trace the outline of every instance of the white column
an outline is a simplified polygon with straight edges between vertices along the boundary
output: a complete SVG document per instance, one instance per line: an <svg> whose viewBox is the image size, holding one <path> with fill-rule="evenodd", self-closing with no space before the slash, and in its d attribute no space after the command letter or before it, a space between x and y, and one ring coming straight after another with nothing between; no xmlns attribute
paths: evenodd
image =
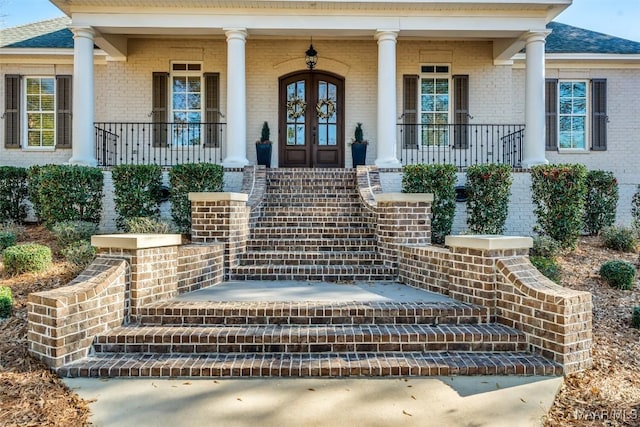
<svg viewBox="0 0 640 427"><path fill-rule="evenodd" d="M396 86L396 46L398 31L394 30L379 30L375 35L378 45L378 76L377 123L377 158L374 163L379 167L392 168L401 167L396 151L396 117L397 113Z"/></svg>
<svg viewBox="0 0 640 427"><path fill-rule="evenodd" d="M242 167L248 164L247 154L246 122L247 124L246 93L245 48L247 33L245 29L225 29L227 44L227 123L226 156L222 163L226 167Z"/></svg>
<svg viewBox="0 0 640 427"><path fill-rule="evenodd" d="M540 164L548 164L545 155L545 41L548 31L536 31L529 34L526 39L526 76L525 99L525 134L522 167L527 168Z"/></svg>
<svg viewBox="0 0 640 427"><path fill-rule="evenodd" d="M72 141L72 156L68 163L78 165L93 166L97 164L95 149L94 114L94 30L88 27L70 28L74 35L74 63L73 80Z"/></svg>

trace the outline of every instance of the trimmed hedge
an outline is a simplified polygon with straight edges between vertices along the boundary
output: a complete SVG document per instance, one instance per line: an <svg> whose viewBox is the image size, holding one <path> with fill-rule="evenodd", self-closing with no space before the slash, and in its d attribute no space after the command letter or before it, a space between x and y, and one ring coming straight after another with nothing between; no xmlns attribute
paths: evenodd
<svg viewBox="0 0 640 427"><path fill-rule="evenodd" d="M28 243L9 247L2 252L3 263L7 274L14 275L29 272L41 272L46 270L51 266L52 260L52 253L50 248L46 246L34 243Z"/></svg>
<svg viewBox="0 0 640 427"><path fill-rule="evenodd" d="M95 258L96 250L87 240L80 240L67 245L61 252L67 261L82 269L89 265Z"/></svg>
<svg viewBox="0 0 640 427"><path fill-rule="evenodd" d="M634 265L626 261L618 260L612 260L606 262L601 265L599 272L602 278L612 287L623 290L630 290L634 287L636 275L636 270Z"/></svg>
<svg viewBox="0 0 640 427"><path fill-rule="evenodd" d="M172 167L169 172L171 210L173 222L181 232L186 233L190 232L191 222L191 207L188 198L188 192L221 192L223 188L223 184L224 168L220 165L205 163L197 164L185 164Z"/></svg>
<svg viewBox="0 0 640 427"><path fill-rule="evenodd" d="M432 241L440 244L444 243L445 237L451 233L452 225L455 212L455 202L456 167L452 165L437 164L431 165L422 165L411 165L405 166L402 181L402 192L407 193L431 193L435 196L432 208L431 229Z"/></svg>
<svg viewBox="0 0 640 427"><path fill-rule="evenodd" d="M561 275L561 268L559 264L555 258L542 256L531 256L530 261L542 274L551 280L556 283L560 283Z"/></svg>
<svg viewBox="0 0 640 427"><path fill-rule="evenodd" d="M4 231L0 231L0 252L7 248L15 245L17 239L15 234L11 232Z"/></svg>
<svg viewBox="0 0 640 427"><path fill-rule="evenodd" d="M126 224L127 219L143 217L159 218L160 211L159 206L161 198L162 176L162 168L157 165L121 165L113 167L112 172L114 191L114 197L116 208L116 224L118 228L127 231Z"/></svg>
<svg viewBox="0 0 640 427"><path fill-rule="evenodd" d="M101 218L103 189L103 174L99 168L73 165L47 165L30 167L28 171L29 177L29 195L37 215L49 229L55 224L63 221L74 220L85 221L98 224Z"/></svg>
<svg viewBox="0 0 640 427"><path fill-rule="evenodd" d="M531 168L532 194L534 205L534 212L537 218L536 230L539 234L548 236L559 242L563 249L575 249L583 224L582 217L586 191L585 181L587 172L584 165L576 164L562 164L558 165L539 165Z"/></svg>
<svg viewBox="0 0 640 427"><path fill-rule="evenodd" d="M512 169L510 165L500 164L485 164L483 165L474 165L467 168L467 180L466 184L467 198L466 204L467 208L467 224L472 234L502 234L508 216L510 192L512 181L511 173Z"/></svg>
<svg viewBox="0 0 640 427"><path fill-rule="evenodd" d="M588 171L586 177L586 191L583 220L585 231L592 235L600 233L604 228L612 226L615 222L616 214L616 209L619 197L618 186L617 180L612 172L598 170Z"/></svg>
<svg viewBox="0 0 640 427"><path fill-rule="evenodd" d="M0 166L0 193L3 197L0 197L0 222L10 221L23 222L27 216L27 199L28 195L27 174L27 169L25 168L6 166Z"/></svg>
<svg viewBox="0 0 640 427"><path fill-rule="evenodd" d="M11 288L6 286L0 286L0 318L7 318L11 316L13 305L13 300Z"/></svg>

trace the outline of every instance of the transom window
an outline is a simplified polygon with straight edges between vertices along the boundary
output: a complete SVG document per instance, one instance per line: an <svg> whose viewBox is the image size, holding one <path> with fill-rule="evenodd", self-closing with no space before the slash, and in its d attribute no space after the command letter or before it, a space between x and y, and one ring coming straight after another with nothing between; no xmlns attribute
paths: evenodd
<svg viewBox="0 0 640 427"><path fill-rule="evenodd" d="M558 104L559 136L559 149L586 149L588 122L587 123L588 90L587 81L560 81L558 84Z"/></svg>
<svg viewBox="0 0 640 427"><path fill-rule="evenodd" d="M420 102L421 144L432 146L447 146L449 142L450 102L450 91L451 83L450 66L434 64L421 66L420 87Z"/></svg>
<svg viewBox="0 0 640 427"><path fill-rule="evenodd" d="M199 63L173 63L171 77L172 121L174 122L173 131L173 144L178 146L191 145L197 145L201 143L201 136L202 132L201 127L203 111L202 108L202 65Z"/></svg>
<svg viewBox="0 0 640 427"><path fill-rule="evenodd" d="M55 145L56 125L55 98L55 77L26 77L24 86L26 106L25 112L26 118L25 146L28 148L40 148L49 147L53 148Z"/></svg>

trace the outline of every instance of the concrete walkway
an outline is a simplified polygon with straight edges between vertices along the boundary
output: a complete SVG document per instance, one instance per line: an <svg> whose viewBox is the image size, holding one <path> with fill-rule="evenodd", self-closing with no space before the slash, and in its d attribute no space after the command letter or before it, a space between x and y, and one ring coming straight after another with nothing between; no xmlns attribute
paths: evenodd
<svg viewBox="0 0 640 427"><path fill-rule="evenodd" d="M385 379L249 379L202 380L184 379L163 380L157 379L64 379L65 383L85 399L94 401L90 405L92 416L90 420L97 427L126 426L248 426L252 427L325 426L455 426L514 427L540 426L562 382L562 378L478 376L468 377Z"/></svg>

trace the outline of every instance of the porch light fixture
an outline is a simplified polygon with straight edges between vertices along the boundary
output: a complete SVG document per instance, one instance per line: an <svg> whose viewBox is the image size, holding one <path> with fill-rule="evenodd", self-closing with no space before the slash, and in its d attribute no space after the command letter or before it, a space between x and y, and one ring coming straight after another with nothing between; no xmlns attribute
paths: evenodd
<svg viewBox="0 0 640 427"><path fill-rule="evenodd" d="M312 71L315 67L317 63L318 59L317 52L314 48L311 41L309 48L305 53L305 61L310 71L311 70Z"/></svg>

